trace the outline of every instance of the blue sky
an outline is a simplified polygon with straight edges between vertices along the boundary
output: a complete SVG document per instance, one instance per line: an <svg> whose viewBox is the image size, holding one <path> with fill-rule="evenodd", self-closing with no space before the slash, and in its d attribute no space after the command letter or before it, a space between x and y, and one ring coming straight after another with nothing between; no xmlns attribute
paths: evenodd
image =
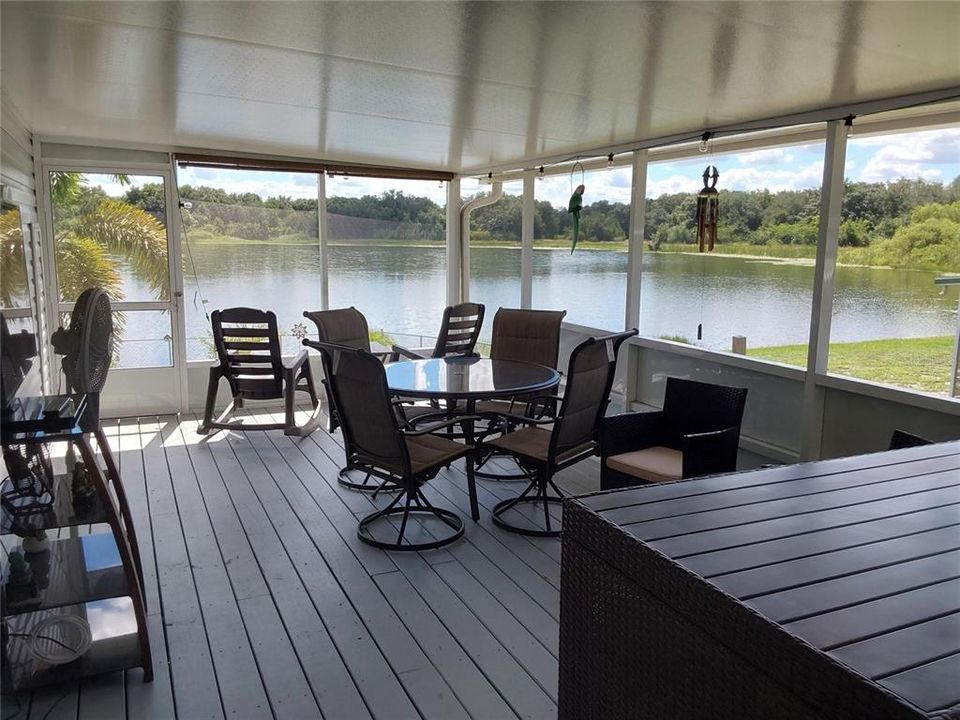
<svg viewBox="0 0 960 720"><path fill-rule="evenodd" d="M745 190L766 188L772 191L819 187L822 177L823 143L770 149L732 155L705 155L688 160L653 164L649 167L647 195L654 198L664 193L697 192L702 185L701 175L705 164L715 164L720 172L719 188ZM904 177L950 182L960 174L960 127L873 137L857 137L855 130L848 143L846 175L851 180L875 182L895 180ZM183 168L178 171L180 184L219 186L230 192L253 192L263 196L280 194L295 197L316 197L315 176L302 174L231 171L202 168ZM327 179L327 194L354 197L396 189L408 194L429 197L441 205L445 203L446 191L443 183L336 177ZM587 173L585 204L600 200L630 202L630 169L618 168ZM547 200L557 206L565 206L571 192L571 177L565 175L548 177L536 183L537 200ZM485 187L474 179L463 179L462 194L471 196ZM523 184L516 182L504 186L507 193L520 194ZM104 189L111 194L120 194L122 189L103 182ZM572 179L574 185L580 183L578 176Z"/></svg>

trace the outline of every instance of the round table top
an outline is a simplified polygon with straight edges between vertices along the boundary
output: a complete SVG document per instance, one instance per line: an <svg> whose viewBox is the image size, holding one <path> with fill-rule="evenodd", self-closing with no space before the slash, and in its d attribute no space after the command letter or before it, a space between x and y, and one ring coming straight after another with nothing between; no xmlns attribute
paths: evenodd
<svg viewBox="0 0 960 720"><path fill-rule="evenodd" d="M437 358L396 362L386 365L387 382L391 390L403 396L443 399L482 399L533 393L553 388L559 383L560 375L556 370L537 364L517 361L476 358Z"/></svg>

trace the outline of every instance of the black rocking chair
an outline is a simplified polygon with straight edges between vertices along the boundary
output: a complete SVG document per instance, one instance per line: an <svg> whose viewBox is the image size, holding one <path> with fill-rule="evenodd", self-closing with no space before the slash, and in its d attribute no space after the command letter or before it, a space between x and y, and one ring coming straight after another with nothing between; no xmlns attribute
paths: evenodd
<svg viewBox="0 0 960 720"><path fill-rule="evenodd" d="M212 327L219 364L210 369L204 419L197 432L206 435L213 429L264 430L282 429L286 435L306 436L319 426L319 405L306 350L300 351L296 357L286 362L282 359L276 317L273 312L249 308L231 308L212 312ZM283 423L245 423L230 419L236 409L242 409L246 400L273 400L281 398L285 400L285 418ZM304 425L297 426L295 416L295 392L299 390L309 393L313 407L313 414ZM227 380L233 399L220 416L214 419L215 404L221 378Z"/></svg>

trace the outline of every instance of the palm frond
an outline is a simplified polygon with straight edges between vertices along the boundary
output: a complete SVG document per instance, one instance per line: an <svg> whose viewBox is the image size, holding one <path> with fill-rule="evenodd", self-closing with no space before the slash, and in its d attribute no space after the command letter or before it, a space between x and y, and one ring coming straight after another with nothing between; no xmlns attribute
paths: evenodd
<svg viewBox="0 0 960 720"><path fill-rule="evenodd" d="M27 277L22 235L21 217L18 209L11 209L0 214L0 306L7 307L12 307L23 301L27 293Z"/></svg>
<svg viewBox="0 0 960 720"><path fill-rule="evenodd" d="M75 229L78 236L91 239L99 243L112 253L121 256L129 261L135 274L145 280L158 299L169 297L169 279L166 228L154 216L141 209L119 200L109 199L100 202L94 211L81 217Z"/></svg>

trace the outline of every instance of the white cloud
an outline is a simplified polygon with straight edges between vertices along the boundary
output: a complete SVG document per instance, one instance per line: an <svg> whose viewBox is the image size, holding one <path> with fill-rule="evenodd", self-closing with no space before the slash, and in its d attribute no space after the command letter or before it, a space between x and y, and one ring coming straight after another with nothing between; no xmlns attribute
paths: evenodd
<svg viewBox="0 0 960 720"><path fill-rule="evenodd" d="M770 149L760 150L751 152L743 153L738 156L740 163L746 165L780 165L793 162L795 156L785 148L772 148Z"/></svg>
<svg viewBox="0 0 960 720"><path fill-rule="evenodd" d="M673 194L683 192L697 192L702 186L702 178L691 175L674 174L665 178L654 180L648 179L647 192L648 197L658 197L664 194Z"/></svg>
<svg viewBox="0 0 960 720"><path fill-rule="evenodd" d="M903 177L917 179L936 180L951 179L945 176L944 168L930 166L956 166L946 171L952 177L956 172L956 168L960 163L960 129L947 129L860 139L852 138L849 144L851 151L879 148L867 160L858 178L863 181L874 182L895 180Z"/></svg>
<svg viewBox="0 0 960 720"><path fill-rule="evenodd" d="M732 168L722 171L718 187L729 190L751 190L766 189L774 192L784 190L797 190L818 187L822 184L823 165L822 161L817 161L794 170L788 169L761 169L753 167Z"/></svg>

